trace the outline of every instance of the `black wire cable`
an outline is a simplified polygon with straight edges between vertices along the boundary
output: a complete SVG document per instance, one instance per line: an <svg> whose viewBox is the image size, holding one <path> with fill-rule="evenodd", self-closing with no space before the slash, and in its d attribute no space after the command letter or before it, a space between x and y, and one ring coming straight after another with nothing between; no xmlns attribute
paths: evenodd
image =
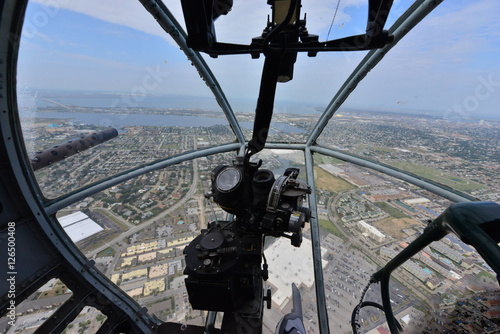
<svg viewBox="0 0 500 334"><path fill-rule="evenodd" d="M326 40L328 40L329 36L330 33L334 22L336 17L340 2L340 0L338 0L337 6L333 17L332 20L327 36Z"/></svg>
<svg viewBox="0 0 500 334"><path fill-rule="evenodd" d="M262 241L262 252L261 250L263 260L265 265L266 263L267 265L267 260L265 256L264 249L265 245L265 241L266 235L264 235Z"/></svg>
<svg viewBox="0 0 500 334"><path fill-rule="evenodd" d="M357 318L359 314L359 311L357 315L356 311L358 308L357 306L353 311L351 318L351 327L354 334L359 334L359 329L361 326L357 322ZM377 303L368 301L366 302L362 302L362 303L358 305L360 309L364 307L369 306L375 307L383 311L385 311L384 310L383 306ZM396 320L396 324L400 332L404 330L403 329L401 325Z"/></svg>
<svg viewBox="0 0 500 334"><path fill-rule="evenodd" d="M268 267L267 260L265 256L264 249L265 245L265 241L266 235L263 236L263 237L261 249L261 253L263 261L263 268L262 273L264 282L265 281L267 281L269 277L268 274Z"/></svg>
<svg viewBox="0 0 500 334"><path fill-rule="evenodd" d="M361 326L358 322L359 314L360 310L364 307L369 306L375 307L381 310L385 313L385 310L383 306L377 303L368 301L367 302L363 302L363 300L371 284L375 282L371 281L370 281L364 289L360 298L360 302L359 303L353 310L351 317L351 327L354 334L359 334L359 329ZM403 331L402 327L396 319L396 325L399 331Z"/></svg>
<svg viewBox="0 0 500 334"><path fill-rule="evenodd" d="M361 326L357 323L357 318L359 317L359 313L363 303L364 298L370 286L370 285L374 282L370 281L369 282L363 290L358 304L353 310L352 316L351 319L351 325L353 329L353 333L358 333L357 329Z"/></svg>

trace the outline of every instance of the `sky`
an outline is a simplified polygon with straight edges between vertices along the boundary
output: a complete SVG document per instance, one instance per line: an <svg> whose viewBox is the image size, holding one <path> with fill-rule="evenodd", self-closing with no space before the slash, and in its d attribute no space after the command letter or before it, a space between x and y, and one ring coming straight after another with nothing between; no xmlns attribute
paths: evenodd
<svg viewBox="0 0 500 334"><path fill-rule="evenodd" d="M187 58L138 1L132 0L32 0L28 6L23 31L18 64L18 85L31 90L65 90L111 92L121 92L133 94L166 94L208 97L211 93ZM452 116L494 117L499 115L500 87L500 65L498 61L500 53L500 2L493 0L446 0L401 41L368 75L343 105L348 108L389 111L426 111L442 117ZM299 53L292 81L278 85L276 99L290 105L294 103L324 107L367 52L328 52L311 58ZM366 26L367 0L341 0L333 23L337 1L317 0L302 0L302 15L307 12L307 26L310 33L319 35L321 40L326 40L330 28L329 39L363 33ZM214 59L204 56L230 102L257 99L264 57L254 61L249 55L224 56ZM265 0L234 0L232 12L216 20L217 41L249 44L252 38L260 35L272 10ZM395 1L387 24L387 28L411 5L411 1ZM184 21L179 0L163 0L183 26Z"/></svg>

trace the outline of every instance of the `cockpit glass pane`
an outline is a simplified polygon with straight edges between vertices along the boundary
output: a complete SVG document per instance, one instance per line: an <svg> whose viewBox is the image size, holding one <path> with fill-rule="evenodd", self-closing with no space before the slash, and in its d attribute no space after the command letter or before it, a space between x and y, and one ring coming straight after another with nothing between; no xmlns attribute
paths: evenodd
<svg viewBox="0 0 500 334"><path fill-rule="evenodd" d="M36 152L44 152L40 158L46 167L38 169L35 173L43 194L49 198L54 198L120 172L186 151L236 141L224 115L210 91L173 41L159 26L137 0L122 1L118 7L99 2L86 5L63 1L57 6L40 2L30 2L27 8L18 61L18 103L28 157L33 158L40 156ZM118 129L118 136L102 144L92 142L82 146L78 144L83 136L110 128ZM64 160L58 162L56 158L65 156ZM130 13L134 13L134 20L129 19Z"/></svg>
<svg viewBox="0 0 500 334"><path fill-rule="evenodd" d="M94 259L97 268L128 294L162 320L203 325L203 313L192 309L188 301L183 272L186 265L183 250L210 222L227 220L227 213L216 204L203 196L211 190L210 174L219 164L230 165L236 156L232 153L226 153L206 157L156 171L120 184L61 210L57 215L59 221L79 249L90 259ZM264 326L274 328L278 320L286 314L291 306L292 282L299 288L303 302L304 315L308 327L318 331L310 226L306 223L302 244L299 248L293 247L289 239L269 237L265 239L264 251L269 267L269 279L264 285L271 287L273 308L265 311ZM261 168L271 170L277 179L288 168L300 168L299 178L305 180L303 151L265 150L256 157L264 162ZM85 229L75 226L86 221Z"/></svg>
<svg viewBox="0 0 500 334"><path fill-rule="evenodd" d="M462 25L459 18L480 10L481 5L476 3L443 3L393 48L359 85L333 117L318 139L318 143L346 153L385 163L446 186L469 194L479 199L498 201L500 186L498 171L500 164L500 125L496 100L500 68L495 60L498 53L498 33L489 33L491 26L498 26L498 18L488 13L480 20L471 21L469 26ZM450 22L450 26L442 27L442 22ZM462 36L458 41L451 36Z"/></svg>
<svg viewBox="0 0 500 334"><path fill-rule="evenodd" d="M317 194L318 216L322 246L326 250L324 271L326 299L331 332L351 331L351 315L372 275L404 249L422 233L425 227L448 207L452 202L406 182L378 172L323 155L315 155L315 175ZM497 298L495 292L498 288L494 272L472 247L462 242L459 237L450 234L441 240L432 243L393 272L390 284L390 299L395 316L402 326L411 333L421 332L415 328L441 331L445 328L454 332L459 331L464 312L471 312L479 305L492 305ZM362 309L356 323L365 333L389 331L384 316L375 308L370 306ZM372 284L362 301L381 304L380 284ZM487 321L486 317L480 315L477 321ZM435 319L429 322L423 319ZM489 311L491 306L485 306Z"/></svg>
<svg viewBox="0 0 500 334"><path fill-rule="evenodd" d="M500 49L499 2L487 0L478 2L457 1L440 4L437 9L395 46L358 86L325 127L315 144L332 150L331 156L313 154L321 256L325 297L331 332L350 332L350 316L372 274L413 241L451 202L447 199L399 179L341 160L341 154L385 164L480 200L500 202L500 121L497 109L500 69L497 59ZM126 0L115 6L106 2L58 2L57 6L36 0L28 4L21 42L17 73L17 99L26 149L42 194L51 200L128 170L183 153L237 141L220 105L184 54L137 0ZM161 320L203 325L205 313L192 309L184 282L186 263L182 250L212 222L232 219L209 198L211 171L220 164L232 165L235 151L184 161L113 185L57 212L58 221L78 248L114 283ZM395 272L391 284L391 301L397 317L407 328L457 332L466 326L474 330L485 326L496 332L498 282L492 270L476 252L458 238L450 235L423 250ZM314 58L299 53L292 82L278 84L268 142L305 143L327 104L368 51L320 53ZM265 284L272 288L272 310L264 310L264 332L273 332L278 320L291 309L291 282L301 291L305 326L309 333L319 332L310 225L306 224L301 248L292 247L288 238L267 238L264 248L269 266L269 280ZM202 54L232 107L246 141L251 139L263 62L247 55L211 57ZM307 28L322 41L365 32L367 2L303 2L302 15L307 12ZM246 44L262 33L270 7L264 2L235 2L232 13L217 20L218 41ZM306 179L303 151L266 149L251 158L280 176L289 167L300 168L299 179ZM381 312L363 310L357 324L365 331L387 332ZM395 1L386 28L411 4L407 1ZM184 27L180 2L165 3ZM113 127L118 134L102 144L95 141ZM380 303L379 287L372 287L365 297ZM463 323L472 313L476 322Z"/></svg>
<svg viewBox="0 0 500 334"><path fill-rule="evenodd" d="M351 52L321 52L315 57L308 57L306 52L299 52L295 63L292 81L277 84L272 122L270 127L268 141L291 143L304 143L310 130L308 123L314 123L319 117L332 96L366 53L366 51ZM227 97L243 130L247 141L251 138L264 61L263 55L258 59L251 59L251 55L222 55L214 59L205 56L207 62ZM336 39L351 34L360 34L366 27L365 4L342 4L332 25L332 19L335 15L336 8L334 3L321 4L303 1L301 11L302 18L307 13L307 27L310 34L318 34L320 41ZM216 22L217 41L223 42L249 45L254 37L260 37L266 25L266 19L272 9L264 2L235 2L230 14L221 16ZM176 4L172 4L172 12L181 13ZM185 25L183 20L180 24Z"/></svg>
<svg viewBox="0 0 500 334"><path fill-rule="evenodd" d="M70 238L85 255L96 262L95 267L141 305L147 307L150 313L165 321L203 325L202 311L193 310L188 302L183 273L185 266L183 250L216 216L218 220L226 220L227 214L214 203L212 208L203 194L210 190L210 173L218 164L230 164L234 154L228 153L197 159L149 173L117 185L69 206L57 213L57 218Z"/></svg>

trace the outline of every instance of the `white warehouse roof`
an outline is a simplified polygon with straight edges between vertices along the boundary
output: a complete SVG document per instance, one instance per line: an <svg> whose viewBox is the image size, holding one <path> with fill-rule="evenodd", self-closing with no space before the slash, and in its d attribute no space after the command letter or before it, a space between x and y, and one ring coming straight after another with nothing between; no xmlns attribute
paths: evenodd
<svg viewBox="0 0 500 334"><path fill-rule="evenodd" d="M75 243L91 236L103 230L103 228L91 219L85 214L80 211L57 219L72 241Z"/></svg>
<svg viewBox="0 0 500 334"><path fill-rule="evenodd" d="M275 286L276 288L272 295L272 300L282 309L292 296L292 289L291 284L295 283L298 287L303 284L310 288L314 283L314 270L312 256L312 248L310 239L304 238L300 247L295 247L291 245L289 239L282 237L274 241L265 251L269 267L269 283ZM321 246L321 258L326 254L327 250ZM325 267L328 262L322 259L322 266Z"/></svg>

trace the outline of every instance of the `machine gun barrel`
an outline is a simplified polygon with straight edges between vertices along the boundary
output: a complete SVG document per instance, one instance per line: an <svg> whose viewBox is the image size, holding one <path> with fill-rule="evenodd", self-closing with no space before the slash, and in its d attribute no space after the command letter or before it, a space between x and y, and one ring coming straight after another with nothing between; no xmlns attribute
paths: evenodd
<svg viewBox="0 0 500 334"><path fill-rule="evenodd" d="M36 152L34 157L31 160L31 165L34 171L41 169L55 162L57 162L95 146L118 136L118 131L114 128L109 128L107 129L90 133L86 135L81 134L80 136L67 141L61 144L57 145L45 150Z"/></svg>

